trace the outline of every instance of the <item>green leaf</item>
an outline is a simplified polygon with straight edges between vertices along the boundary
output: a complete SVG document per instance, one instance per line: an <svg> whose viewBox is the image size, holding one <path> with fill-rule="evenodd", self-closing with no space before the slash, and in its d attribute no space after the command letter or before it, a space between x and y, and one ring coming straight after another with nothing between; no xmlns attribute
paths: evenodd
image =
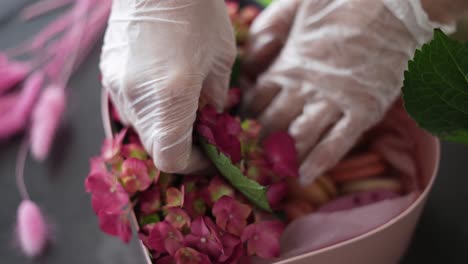
<svg viewBox="0 0 468 264"><path fill-rule="evenodd" d="M266 7L271 4L273 0L256 0L256 2L264 7Z"/></svg>
<svg viewBox="0 0 468 264"><path fill-rule="evenodd" d="M420 126L443 139L464 143L468 143L468 45L459 42L448 37L441 30L435 30L434 35L434 39L429 43L424 45L421 50L417 50L414 59L409 61L408 69L405 73L405 77L403 91L403 97L407 111L417 122Z"/></svg>
<svg viewBox="0 0 468 264"><path fill-rule="evenodd" d="M263 186L256 182L248 178L242 173L240 169L233 164L232 163L231 159L226 156L218 150L215 146L208 143L203 139L201 139L201 143L202 147L209 158L214 164L220 172L225 179L237 190L243 194L256 206L266 211L271 212L272 211L268 202L266 194L267 189Z"/></svg>

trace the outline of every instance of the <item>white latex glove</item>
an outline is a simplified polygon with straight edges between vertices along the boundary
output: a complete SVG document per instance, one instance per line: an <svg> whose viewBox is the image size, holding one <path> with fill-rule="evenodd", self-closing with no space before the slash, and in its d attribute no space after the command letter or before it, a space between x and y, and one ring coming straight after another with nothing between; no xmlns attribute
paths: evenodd
<svg viewBox="0 0 468 264"><path fill-rule="evenodd" d="M234 35L224 2L220 0L114 0L108 28L105 36L100 65L103 78L103 84L107 89L124 123L132 125L138 133L146 150L151 154L157 167L166 172L186 172L196 170L204 163L200 153L192 149L192 133L200 96L221 110L225 101L232 66L236 53Z"/></svg>
<svg viewBox="0 0 468 264"><path fill-rule="evenodd" d="M430 22L418 0L276 0L255 22L251 29L251 41L247 53L247 71L255 75L266 69L258 78L256 86L247 91L246 98L247 111L257 115L265 126L265 132L289 129L290 134L295 138L297 147L302 163L300 169L301 182L306 185L333 166L351 149L362 133L381 120L399 94L408 59L414 54L416 48L431 38L433 28L441 26Z"/></svg>

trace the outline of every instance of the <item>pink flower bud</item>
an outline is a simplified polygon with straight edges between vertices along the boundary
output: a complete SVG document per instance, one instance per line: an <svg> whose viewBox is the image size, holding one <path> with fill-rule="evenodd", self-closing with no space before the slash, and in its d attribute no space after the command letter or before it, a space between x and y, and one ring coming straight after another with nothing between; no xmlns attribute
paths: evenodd
<svg viewBox="0 0 468 264"><path fill-rule="evenodd" d="M65 104L65 92L62 87L53 85L46 88L42 94L37 105L34 109L32 118L31 137L31 150L35 159L42 162L48 155L54 136L64 112Z"/></svg>
<svg viewBox="0 0 468 264"><path fill-rule="evenodd" d="M47 244L48 240L48 236L46 223L39 207L33 202L29 200L24 200L20 205L17 212L17 234L20 245L22 250L27 256L31 257L35 257L41 254L45 248Z"/></svg>

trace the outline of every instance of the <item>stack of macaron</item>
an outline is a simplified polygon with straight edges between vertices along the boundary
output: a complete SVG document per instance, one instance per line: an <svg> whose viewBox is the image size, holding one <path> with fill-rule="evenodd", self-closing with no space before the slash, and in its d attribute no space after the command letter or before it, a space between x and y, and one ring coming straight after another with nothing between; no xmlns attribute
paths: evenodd
<svg viewBox="0 0 468 264"><path fill-rule="evenodd" d="M399 178L390 176L391 167L386 162L381 155L373 151L367 151L367 152L351 155L343 160L335 167L308 186L301 186L296 179L289 181L290 195L285 211L287 216L290 221L313 212L332 212L351 209L374 203L380 201L397 197L403 194L403 185Z"/></svg>

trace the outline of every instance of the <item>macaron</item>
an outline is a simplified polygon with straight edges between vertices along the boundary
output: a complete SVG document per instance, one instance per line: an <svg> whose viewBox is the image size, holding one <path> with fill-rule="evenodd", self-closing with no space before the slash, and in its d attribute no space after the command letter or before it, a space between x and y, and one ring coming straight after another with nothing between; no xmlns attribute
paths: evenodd
<svg viewBox="0 0 468 264"><path fill-rule="evenodd" d="M327 202L332 199L336 196L338 192L332 181L328 179L323 179L317 180L310 184L306 186L300 185L297 179L291 179L288 183L290 195L294 198L298 200L304 200L315 206L319 206Z"/></svg>
<svg viewBox="0 0 468 264"><path fill-rule="evenodd" d="M325 175L318 178L317 177L317 182L326 190L333 200L338 194L338 190L334 181L330 179L330 177L326 175Z"/></svg>
<svg viewBox="0 0 468 264"><path fill-rule="evenodd" d="M347 171L352 169L361 168L366 166L370 164L379 163L383 161L383 157L378 153L373 151L369 151L361 154L355 155L351 157L345 159L332 169L332 171Z"/></svg>
<svg viewBox="0 0 468 264"><path fill-rule="evenodd" d="M330 177L337 183L344 183L362 179L380 176L389 168L383 159L380 154L373 152L368 152L345 160L339 164L329 172Z"/></svg>
<svg viewBox="0 0 468 264"><path fill-rule="evenodd" d="M373 178L355 181L344 184L341 187L341 193L346 194L369 191L378 190L385 190L397 193L401 193L403 189L401 182L395 178L384 178L381 177L377 178Z"/></svg>
<svg viewBox="0 0 468 264"><path fill-rule="evenodd" d="M327 203L318 209L318 212L326 212L328 213L340 211L352 209L386 200L395 198L401 196L397 193L392 191L382 189L380 190L375 190L364 192L359 192L344 196L336 199Z"/></svg>

